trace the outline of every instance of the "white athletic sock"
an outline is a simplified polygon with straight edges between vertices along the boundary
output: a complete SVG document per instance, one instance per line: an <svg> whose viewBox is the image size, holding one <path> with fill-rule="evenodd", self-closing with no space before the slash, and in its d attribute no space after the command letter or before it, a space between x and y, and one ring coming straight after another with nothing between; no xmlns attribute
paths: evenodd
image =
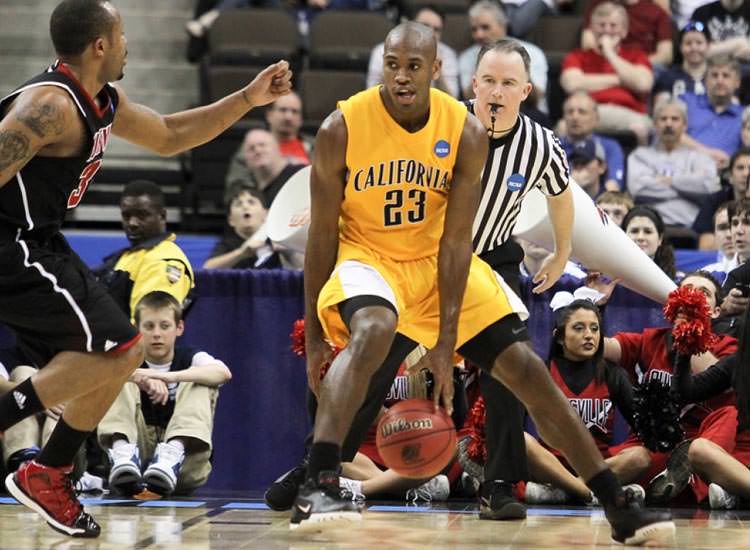
<svg viewBox="0 0 750 550"><path fill-rule="evenodd" d="M121 447L127 445L129 445L129 441L127 439L123 438L115 438L112 444L112 450L116 450Z"/></svg>
<svg viewBox="0 0 750 550"><path fill-rule="evenodd" d="M184 454L185 448L183 443L181 439L179 439L175 438L168 441L167 444L178 450L182 453Z"/></svg>

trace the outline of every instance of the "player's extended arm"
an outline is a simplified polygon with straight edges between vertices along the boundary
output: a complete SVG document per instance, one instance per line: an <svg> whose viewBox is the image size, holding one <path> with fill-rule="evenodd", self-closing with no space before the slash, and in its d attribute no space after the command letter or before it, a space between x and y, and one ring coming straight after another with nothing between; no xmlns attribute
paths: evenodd
<svg viewBox="0 0 750 550"><path fill-rule="evenodd" d="M330 357L328 346L324 341L323 331L317 313L317 304L319 293L332 272L336 261L338 249L338 227L341 204L343 200L346 171L346 150L348 133L343 116L340 111L335 111L322 124L317 135L315 145L315 159L312 165L310 185L311 199L311 219L306 247L304 271L305 303L305 329L308 382L313 392L318 393L320 368Z"/></svg>
<svg viewBox="0 0 750 550"><path fill-rule="evenodd" d="M117 88L120 99L113 126L113 132L123 138L161 155L170 156L205 143L220 134L253 108L268 104L290 91L291 72L286 61L281 61L266 68L245 87L211 104L168 115L161 115L147 107L130 101L122 90Z"/></svg>
<svg viewBox="0 0 750 550"><path fill-rule="evenodd" d="M23 92L17 97L0 121L0 187L4 186L19 171L40 151L46 148L62 147L60 144L69 143L70 151L64 149L53 152L72 155L80 145L79 127L75 124L76 118L75 107L65 92L52 86L40 86Z"/></svg>
<svg viewBox="0 0 750 550"><path fill-rule="evenodd" d="M554 253L545 260L539 271L533 278L533 282L538 284L532 291L539 294L550 288L561 276L571 253L572 231L574 216L573 189L569 186L563 192L555 196L546 196L549 215L553 229L555 245Z"/></svg>

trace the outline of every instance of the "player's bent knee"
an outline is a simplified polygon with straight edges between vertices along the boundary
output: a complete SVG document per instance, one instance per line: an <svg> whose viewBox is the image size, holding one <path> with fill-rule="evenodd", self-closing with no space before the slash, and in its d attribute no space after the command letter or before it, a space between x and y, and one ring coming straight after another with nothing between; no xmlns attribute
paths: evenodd
<svg viewBox="0 0 750 550"><path fill-rule="evenodd" d="M496 359L492 371L492 376L500 381L520 398L525 389L533 389L528 386L550 377L542 360L526 345L522 343L515 343L504 350ZM532 388L536 391L541 388L536 387Z"/></svg>
<svg viewBox="0 0 750 550"><path fill-rule="evenodd" d="M125 350L119 351L115 351L108 356L112 362L113 368L117 370L118 375L128 376L139 367L143 364L144 358L144 346L142 341L138 340Z"/></svg>
<svg viewBox="0 0 750 550"><path fill-rule="evenodd" d="M382 316L384 317L369 317L357 320L356 325L353 325L351 338L349 346L350 350L354 355L370 353L373 349L378 350L389 349L395 335L396 327L396 322L395 317Z"/></svg>

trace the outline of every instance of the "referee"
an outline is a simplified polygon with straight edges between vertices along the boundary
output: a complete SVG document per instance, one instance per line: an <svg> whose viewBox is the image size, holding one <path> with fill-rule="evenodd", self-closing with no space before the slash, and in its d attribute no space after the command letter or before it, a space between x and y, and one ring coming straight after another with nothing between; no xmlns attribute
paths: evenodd
<svg viewBox="0 0 750 550"><path fill-rule="evenodd" d="M530 58L524 47L517 40L503 39L482 48L478 56L473 83L473 89L476 99L468 103L468 109L484 124L490 138L490 148L482 178L482 195L473 228L474 251L498 273L516 293L520 295L520 264L523 258L523 250L511 237L525 195L535 187L545 194L555 237L555 250L533 278L535 293L541 293L551 287L561 276L571 251L571 235L574 209L569 182L569 169L564 151L552 132L519 112L521 104L532 90L529 75ZM525 507L511 496L512 484L528 478L524 437L524 410L517 398L499 382L480 370L480 388L485 399L487 456L479 497L480 517L486 519L519 519L526 516Z"/></svg>

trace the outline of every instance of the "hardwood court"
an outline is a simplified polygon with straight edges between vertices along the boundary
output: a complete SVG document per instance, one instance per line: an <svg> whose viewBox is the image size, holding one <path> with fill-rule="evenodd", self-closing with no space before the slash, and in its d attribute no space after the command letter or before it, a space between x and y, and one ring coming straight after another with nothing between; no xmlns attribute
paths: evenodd
<svg viewBox="0 0 750 550"><path fill-rule="evenodd" d="M0 549L24 550L29 549L72 550L121 549L126 548L172 550L208 549L213 550L257 548L265 550L367 549L386 550L445 548L467 550L494 548L553 549L610 547L609 529L599 509L577 508L530 508L527 520L520 522L479 521L473 503L426 506L406 506L372 503L362 522L316 533L297 533L288 531L288 514L269 511L259 500L205 499L142 502L112 499L84 501L103 527L102 535L96 540L74 539L57 534L32 512L4 497L0 502ZM750 549L749 511L711 512L704 510L675 510L678 528L675 548L732 549Z"/></svg>

